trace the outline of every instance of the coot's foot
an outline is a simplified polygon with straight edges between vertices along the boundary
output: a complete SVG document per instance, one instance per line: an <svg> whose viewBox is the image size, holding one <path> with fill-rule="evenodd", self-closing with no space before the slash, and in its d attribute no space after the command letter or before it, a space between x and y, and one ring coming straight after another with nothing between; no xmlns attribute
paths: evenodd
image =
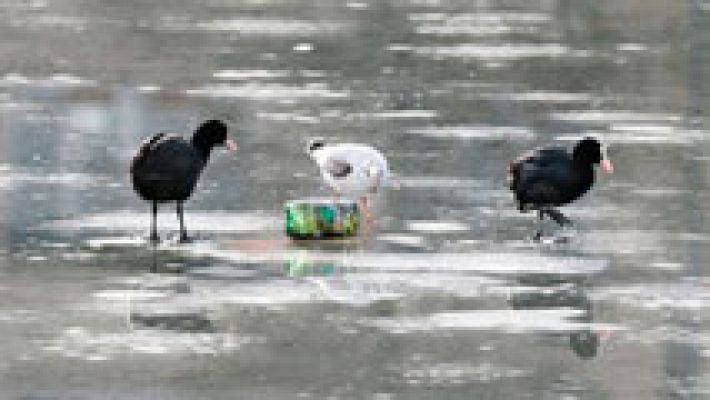
<svg viewBox="0 0 710 400"><path fill-rule="evenodd" d="M196 240L192 237L187 236L187 234L181 234L179 239L179 243L184 244L192 243Z"/></svg>
<svg viewBox="0 0 710 400"><path fill-rule="evenodd" d="M549 209L545 210L545 212L549 217L561 226L570 226L572 225L572 221L559 211L554 209Z"/></svg>
<svg viewBox="0 0 710 400"><path fill-rule="evenodd" d="M566 244L570 243L570 237L566 236L555 236L553 239L553 244Z"/></svg>

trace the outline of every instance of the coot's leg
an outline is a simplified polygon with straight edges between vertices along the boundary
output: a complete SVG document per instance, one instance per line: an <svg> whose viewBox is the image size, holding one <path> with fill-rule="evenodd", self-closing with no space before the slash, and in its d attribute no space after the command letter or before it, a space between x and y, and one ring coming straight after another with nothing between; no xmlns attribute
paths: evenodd
<svg viewBox="0 0 710 400"><path fill-rule="evenodd" d="M152 209L151 232L150 239L153 243L157 243L159 241L159 237L157 231L157 215L158 205L157 201L153 201L152 204Z"/></svg>
<svg viewBox="0 0 710 400"><path fill-rule="evenodd" d="M534 236L533 235L533 240L537 242L541 240L543 233L542 229L542 225L544 218L544 210L540 209L538 211L538 217L537 230Z"/></svg>
<svg viewBox="0 0 710 400"><path fill-rule="evenodd" d="M177 205L177 211L180 227L180 242L187 242L188 240L187 232L186 232L184 224L183 207L183 202L178 200Z"/></svg>
<svg viewBox="0 0 710 400"><path fill-rule="evenodd" d="M560 211L550 208L551 209L546 209L545 211L550 217L552 219L556 222L561 226L567 226L572 225L572 221L560 212Z"/></svg>

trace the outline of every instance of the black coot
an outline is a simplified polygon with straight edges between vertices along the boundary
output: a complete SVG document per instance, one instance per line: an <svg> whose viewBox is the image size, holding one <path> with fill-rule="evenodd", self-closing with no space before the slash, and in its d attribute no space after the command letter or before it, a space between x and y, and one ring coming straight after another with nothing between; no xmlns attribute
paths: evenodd
<svg viewBox="0 0 710 400"><path fill-rule="evenodd" d="M523 212L531 210L538 210L540 220L547 215L559 224L564 225L571 224L570 220L554 208L574 201L590 189L594 181L594 165L600 164L602 170L607 173L613 173L613 166L606 153L606 149L598 140L589 137L583 139L576 144L572 153L563 148L547 147L535 149L524 154L508 165L508 177L510 188L514 193L519 210Z"/></svg>
<svg viewBox="0 0 710 400"><path fill-rule="evenodd" d="M180 241L186 241L187 237L183 217L183 202L189 198L210 155L212 148L216 146L225 146L232 150L236 150L236 143L227 137L227 126L219 120L208 120L200 125L189 140L174 134L158 133L144 142L131 162L130 171L133 187L141 198L152 203L151 241L159 241L156 224L158 203L177 201L177 211L180 224Z"/></svg>

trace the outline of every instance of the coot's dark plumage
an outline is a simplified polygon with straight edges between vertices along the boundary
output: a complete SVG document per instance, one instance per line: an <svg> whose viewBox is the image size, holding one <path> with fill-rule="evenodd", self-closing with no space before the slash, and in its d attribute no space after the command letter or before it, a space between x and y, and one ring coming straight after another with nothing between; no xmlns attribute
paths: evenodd
<svg viewBox="0 0 710 400"><path fill-rule="evenodd" d="M571 223L565 216L554 208L574 201L590 189L594 182L594 165L599 164L605 172L610 173L614 170L603 145L594 138L585 138L578 142L571 153L563 148L540 148L524 154L509 165L508 174L510 188L514 193L519 211L538 210L541 220L546 214L562 226Z"/></svg>
<svg viewBox="0 0 710 400"><path fill-rule="evenodd" d="M158 133L144 142L132 160L130 170L133 187L141 198L152 203L152 211L151 240L158 241L156 221L158 203L177 201L177 211L180 223L180 240L187 240L187 235L184 227L183 216L183 203L191 194L197 182L201 172L208 161L212 148L216 146L225 146L236 149L236 144L227 137L227 127L223 122L216 120L210 120L201 124L189 140L174 134Z"/></svg>

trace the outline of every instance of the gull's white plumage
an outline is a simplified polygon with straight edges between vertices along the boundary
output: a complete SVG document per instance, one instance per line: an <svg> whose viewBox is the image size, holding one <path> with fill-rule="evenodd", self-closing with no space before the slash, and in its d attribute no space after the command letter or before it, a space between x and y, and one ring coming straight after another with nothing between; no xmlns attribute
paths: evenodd
<svg viewBox="0 0 710 400"><path fill-rule="evenodd" d="M337 193L344 196L361 197L369 193L373 193L381 186L385 185L389 174L387 161L381 152L368 145L353 143L343 143L339 144L327 144L311 152L312 157L318 165L323 181Z"/></svg>

